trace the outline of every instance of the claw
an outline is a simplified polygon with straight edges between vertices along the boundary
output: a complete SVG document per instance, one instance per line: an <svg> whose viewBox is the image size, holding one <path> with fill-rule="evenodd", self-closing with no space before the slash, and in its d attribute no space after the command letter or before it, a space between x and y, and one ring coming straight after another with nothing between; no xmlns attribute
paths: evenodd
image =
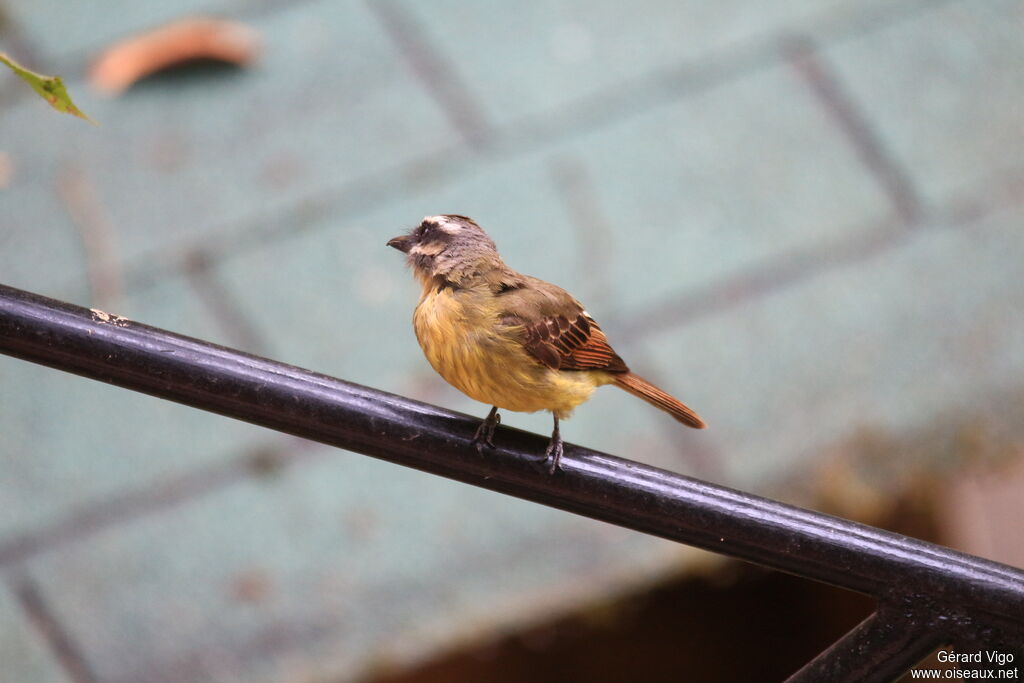
<svg viewBox="0 0 1024 683"><path fill-rule="evenodd" d="M481 423L477 429L471 442L471 444L475 445L479 454L483 456L483 447L485 445L491 448L496 448L493 440L496 427L500 424L501 420L497 406L493 406L488 415Z"/></svg>
<svg viewBox="0 0 1024 683"><path fill-rule="evenodd" d="M552 439L545 452L545 463L547 463L547 470L550 475L554 475L557 469L561 469L560 465L560 461L564 451L563 443L560 438L556 440Z"/></svg>
<svg viewBox="0 0 1024 683"><path fill-rule="evenodd" d="M554 429L549 443L545 452L545 462L548 463L548 471L549 475L554 475L557 470L561 468L560 463L564 450L564 445L559 430L559 421L556 415L554 418Z"/></svg>

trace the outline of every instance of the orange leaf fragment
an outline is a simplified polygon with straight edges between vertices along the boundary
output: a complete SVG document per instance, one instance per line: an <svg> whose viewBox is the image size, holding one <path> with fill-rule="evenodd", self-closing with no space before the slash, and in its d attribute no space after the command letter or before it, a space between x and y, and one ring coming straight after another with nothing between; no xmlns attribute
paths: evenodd
<svg viewBox="0 0 1024 683"><path fill-rule="evenodd" d="M258 33L249 26L233 21L209 18L190 18L176 21L122 41L107 49L90 68L89 78L91 85L98 90L110 95L119 94L142 78L172 66L195 59L211 59L242 66L249 65L256 57L260 49Z"/></svg>

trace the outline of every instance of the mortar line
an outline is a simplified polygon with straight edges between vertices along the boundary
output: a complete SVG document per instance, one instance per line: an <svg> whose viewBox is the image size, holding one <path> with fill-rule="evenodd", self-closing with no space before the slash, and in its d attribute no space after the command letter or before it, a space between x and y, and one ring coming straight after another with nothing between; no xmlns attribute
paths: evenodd
<svg viewBox="0 0 1024 683"><path fill-rule="evenodd" d="M816 247L795 250L747 267L741 272L656 302L634 314L609 319L606 328L615 330L616 338L629 345L642 338L691 323L703 317L719 313L752 300L758 299L839 267L853 264L897 247L921 232L910 233L900 228L906 227L898 217L891 217L867 228ZM964 230L987 216L1007 208L1024 204L1024 168L1004 172L996 184L990 178L978 184L975 192L951 198L932 213L931 220L946 229ZM988 191L977 191L978 186Z"/></svg>
<svg viewBox="0 0 1024 683"><path fill-rule="evenodd" d="M85 260L92 304L106 310L116 310L122 308L124 292L118 233L90 173L77 163L71 162L58 172L56 182L57 195L78 236Z"/></svg>
<svg viewBox="0 0 1024 683"><path fill-rule="evenodd" d="M99 679L94 673L78 645L53 611L36 582L26 572L8 578L8 584L28 619L47 643L53 656L70 679L76 683L98 683Z"/></svg>
<svg viewBox="0 0 1024 683"><path fill-rule="evenodd" d="M917 224L923 215L923 203L909 173L886 146L862 107L858 105L834 68L827 62L817 44L810 36L794 36L783 41L782 50L790 64L846 138L867 170L879 184L887 196L902 224L908 226Z"/></svg>
<svg viewBox="0 0 1024 683"><path fill-rule="evenodd" d="M116 525L167 510L217 492L239 482L262 476L314 454L313 443L301 439L293 438L281 443L255 448L227 460L200 467L173 477L156 480L132 489L117 492L102 500L82 503L47 524L0 541L0 568L22 563L37 555L69 542L77 541Z"/></svg>
<svg viewBox="0 0 1024 683"><path fill-rule="evenodd" d="M436 49L429 39L427 31L418 24L410 12L391 0L366 0L366 6L379 22L426 90L464 140L471 148L478 149L484 146L491 137L492 126L488 122L481 104L474 95L471 88L459 77L457 71L440 50Z"/></svg>
<svg viewBox="0 0 1024 683"><path fill-rule="evenodd" d="M270 355L270 346L256 325L251 321L229 289L212 270L212 263L204 252L196 251L185 257L183 264L183 275L201 303L209 312L217 324L233 343L248 352L263 355Z"/></svg>
<svg viewBox="0 0 1024 683"><path fill-rule="evenodd" d="M164 262L181 261L196 251L202 251L211 261L238 254L280 239L306 233L328 212L351 219L400 197L410 191L409 183L438 185L448 179L461 177L474 168L473 162L483 157L502 162L536 152L544 146L566 140L680 98L680 91L693 95L725 84L758 68L762 59L777 58L775 50L766 46L764 51L742 55L741 59L707 69L685 68L651 76L636 90L619 89L625 92L612 107L600 112L594 106L603 96L584 98L556 111L526 117L498 129L488 147L471 154L462 144L425 153L419 157L383 170L337 184L328 184L280 207L262 208L256 215L225 221L228 227L208 229L202 243L192 241L176 248L177 256L166 259L167 247L156 249ZM144 255L125 267L127 279L137 291L152 285L168 273ZM660 93L650 97L642 97L640 91L652 91Z"/></svg>
<svg viewBox="0 0 1024 683"><path fill-rule="evenodd" d="M488 146L470 155L462 144L427 152L419 157L367 175L337 183L328 182L281 206L261 208L256 214L225 220L205 231L203 243L192 240L180 246L159 248L162 257L170 249L182 258L197 250L216 260L262 246L266 243L309 231L316 223L316 219L331 211L348 219L397 199L410 189L407 184L439 183L462 176L476 168L472 162L482 158L507 161L644 112L704 92L761 69L772 68L780 58L778 45L784 34L780 32L740 48L725 49L724 53L707 55L695 62L685 62L642 74L625 83L576 99L564 106L525 117L493 129ZM965 0L920 1L909 7L871 11L840 23L834 21L815 32L826 35L830 44L851 40L889 24L910 19L921 12ZM167 269L149 262L148 253L125 265L126 279L136 289L145 289L167 274ZM218 246L209 246L212 238Z"/></svg>
<svg viewBox="0 0 1024 683"><path fill-rule="evenodd" d="M584 299L600 301L610 310L614 309L616 302L615 291L608 277L607 265L614 257L614 229L607 215L602 209L594 182L585 164L573 155L550 160L547 165L549 177L568 215L576 236L575 267L581 273L586 274L587 290Z"/></svg>

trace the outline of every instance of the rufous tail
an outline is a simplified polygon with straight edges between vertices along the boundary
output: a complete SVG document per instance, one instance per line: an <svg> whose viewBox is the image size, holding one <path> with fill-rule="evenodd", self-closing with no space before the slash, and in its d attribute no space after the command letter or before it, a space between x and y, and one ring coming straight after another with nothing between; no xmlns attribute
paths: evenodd
<svg viewBox="0 0 1024 683"><path fill-rule="evenodd" d="M673 416L678 421L690 427L701 429L706 428L706 424L694 411L678 400L632 372L626 372L615 376L615 385Z"/></svg>

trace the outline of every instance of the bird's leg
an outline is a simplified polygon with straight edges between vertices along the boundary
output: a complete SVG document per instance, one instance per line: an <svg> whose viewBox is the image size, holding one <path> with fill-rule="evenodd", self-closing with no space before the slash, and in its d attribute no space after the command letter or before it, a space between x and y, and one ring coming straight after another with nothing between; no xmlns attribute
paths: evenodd
<svg viewBox="0 0 1024 683"><path fill-rule="evenodd" d="M563 442L559 430L559 420L557 416L554 416L554 427L550 442L545 452L546 460L549 464L548 468L549 474L553 475L560 466L560 461L564 451Z"/></svg>
<svg viewBox="0 0 1024 683"><path fill-rule="evenodd" d="M478 452L483 453L483 447L485 444L491 448L495 447L493 440L495 430L501 421L497 406L493 406L488 415L482 422L477 429L470 444L476 445Z"/></svg>

